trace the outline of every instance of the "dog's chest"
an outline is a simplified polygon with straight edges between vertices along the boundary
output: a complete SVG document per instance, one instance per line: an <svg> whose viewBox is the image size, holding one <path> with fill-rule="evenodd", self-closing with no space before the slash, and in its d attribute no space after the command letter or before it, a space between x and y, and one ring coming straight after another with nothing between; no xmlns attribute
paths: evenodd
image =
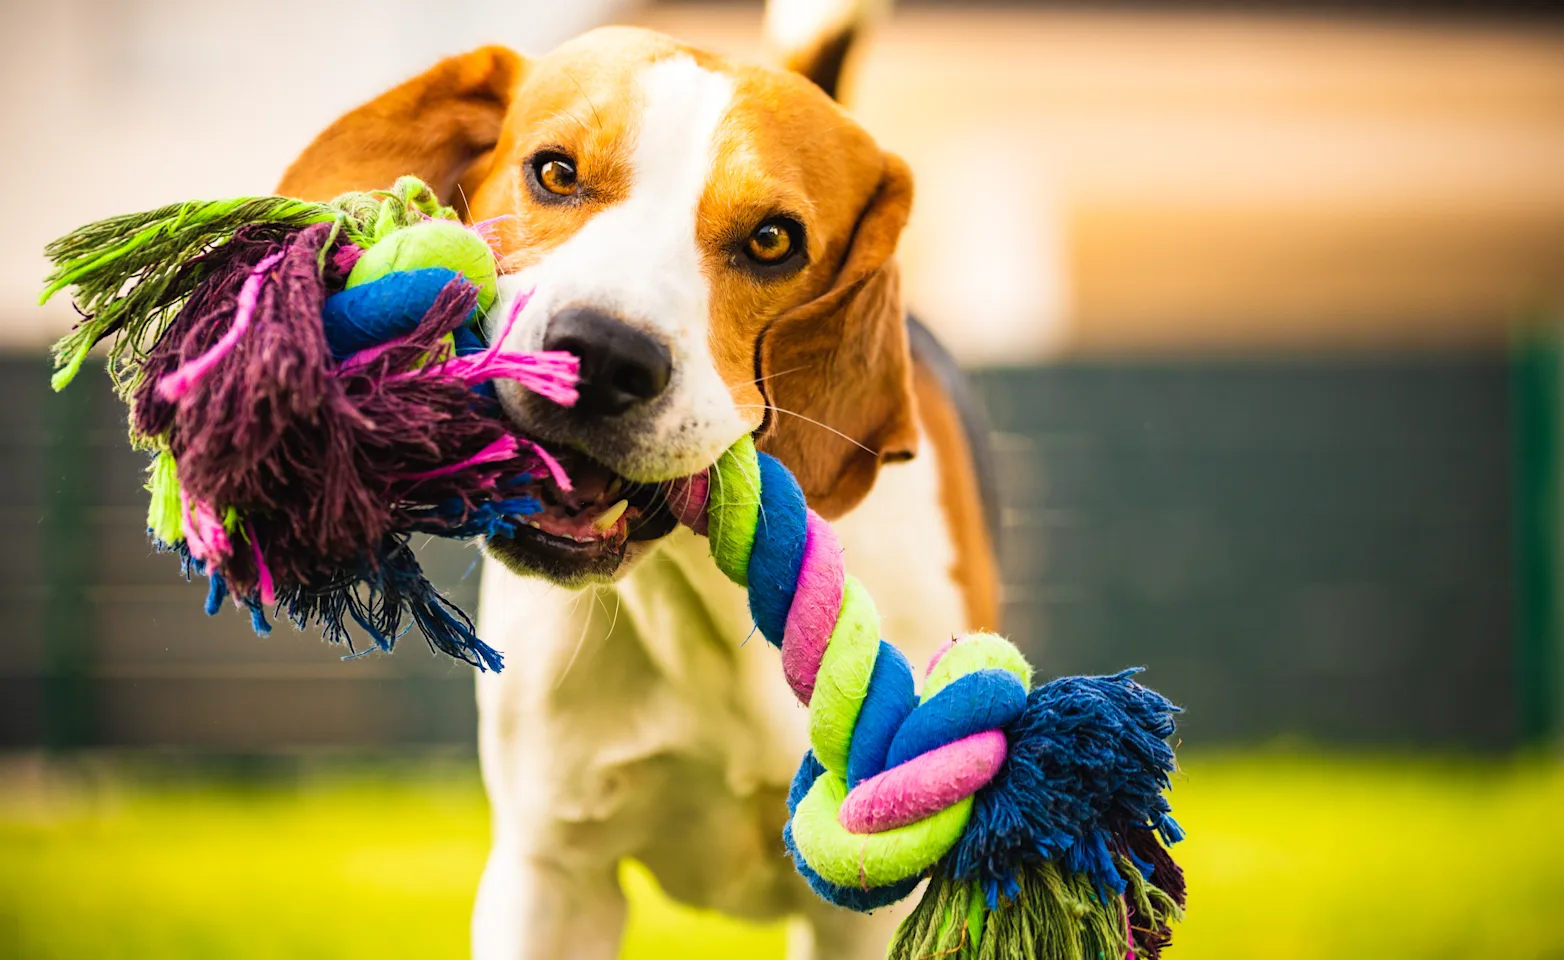
<svg viewBox="0 0 1564 960"><path fill-rule="evenodd" d="M574 591L515 577L493 562L486 567L481 630L504 647L507 669L480 679L481 753L498 833L515 832L514 842L562 860L589 863L631 855L647 860L670 891L682 899L746 913L790 888L779 842L786 788L807 745L808 710L795 699L784 678L778 653L754 629L743 590L725 580L710 559L706 541L681 529L614 586ZM938 494L930 466L916 462L884 471L875 491L838 529L850 571L861 578L878 603L886 635L920 663L965 620L961 595L950 574L955 554L937 506Z"/></svg>

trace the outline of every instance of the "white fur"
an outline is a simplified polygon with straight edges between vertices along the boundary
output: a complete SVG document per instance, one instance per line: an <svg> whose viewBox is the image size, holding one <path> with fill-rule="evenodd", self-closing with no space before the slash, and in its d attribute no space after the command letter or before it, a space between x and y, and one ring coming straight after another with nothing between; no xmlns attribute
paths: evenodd
<svg viewBox="0 0 1564 960"><path fill-rule="evenodd" d="M665 403L648 440L661 462L641 465L661 477L684 475L703 469L735 439L757 426L759 416L741 417L709 351L709 283L702 270L696 234L696 211L712 166L713 140L734 94L731 79L700 67L686 55L651 63L638 77L641 108L632 158L632 185L627 199L599 213L533 267L500 278L502 301L494 316L507 316L510 302L523 291L535 290L506 343L511 350L540 350L549 318L566 306L595 306L660 337L671 350L675 374ZM514 415L518 385L501 383L501 398Z"/></svg>
<svg viewBox="0 0 1564 960"><path fill-rule="evenodd" d="M801 51L855 23L865 22L891 6L890 0L768 0L764 8L763 28L767 40L782 51L789 52Z"/></svg>
<svg viewBox="0 0 1564 960"><path fill-rule="evenodd" d="M826 906L799 879L779 845L787 785L807 745L806 711L789 693L776 651L754 631L743 593L715 570L704 540L681 529L616 585L576 592L516 576L492 560L485 565L479 632L506 653L507 669L479 677L480 751L493 814L494 843L479 892L473 927L474 955L481 960L607 960L617 955L626 908L614 878L620 859L633 856L648 864L671 895L689 903L757 919L801 913L810 923L807 935L791 938L793 957L879 958L905 906L866 917ZM866 502L837 524L850 569L868 585L885 621L885 635L920 665L966 618L951 572L956 550L939 508L938 451L925 439L919 459L885 469Z"/></svg>

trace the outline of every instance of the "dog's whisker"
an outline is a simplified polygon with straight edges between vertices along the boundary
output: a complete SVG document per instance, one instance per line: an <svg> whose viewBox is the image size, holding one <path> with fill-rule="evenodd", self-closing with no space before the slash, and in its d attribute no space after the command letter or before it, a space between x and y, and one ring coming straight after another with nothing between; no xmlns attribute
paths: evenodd
<svg viewBox="0 0 1564 960"><path fill-rule="evenodd" d="M571 671L580 653L593 619L590 612L583 619L581 630L571 655L565 667L556 679L554 686L555 691L560 688ZM590 593L596 601L598 592L594 589L588 589L578 593L572 606L571 616L578 615L581 601Z"/></svg>
<svg viewBox="0 0 1564 960"><path fill-rule="evenodd" d="M758 385L766 381L773 380L779 377L809 369L807 365L801 365L796 367L773 373L763 375L737 386Z"/></svg>
<svg viewBox="0 0 1564 960"><path fill-rule="evenodd" d="M822 422L785 408L778 407L773 404L736 404L738 409L755 408L769 409L777 413L790 415L827 431L839 437L873 456L880 456L877 452L850 436Z"/></svg>

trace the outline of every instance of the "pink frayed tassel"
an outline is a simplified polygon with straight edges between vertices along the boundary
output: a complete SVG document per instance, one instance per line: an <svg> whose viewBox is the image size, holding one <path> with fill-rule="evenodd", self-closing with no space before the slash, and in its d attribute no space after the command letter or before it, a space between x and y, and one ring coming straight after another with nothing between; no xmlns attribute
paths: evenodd
<svg viewBox="0 0 1564 960"><path fill-rule="evenodd" d="M528 291L514 299L502 328L483 352L439 362L424 369L397 374L399 378L434 375L458 378L471 385L494 379L511 379L538 395L564 406L572 406L578 401L579 359L566 351L508 352L503 350L503 344L534 291ZM342 371L354 369L374 358L388 344L359 352L343 362Z"/></svg>
<svg viewBox="0 0 1564 960"><path fill-rule="evenodd" d="M245 526L246 534L252 549L253 556L257 569L258 589L261 602L266 605L273 605L276 601L274 579L267 565L252 526L247 522Z"/></svg>
<svg viewBox="0 0 1564 960"><path fill-rule="evenodd" d="M503 214L495 217L473 223L470 228L479 235L498 257L501 252L499 248L499 239L497 227L500 222L510 219L519 219L515 214Z"/></svg>
<svg viewBox="0 0 1564 960"><path fill-rule="evenodd" d="M529 439L523 438L517 438L521 444L529 446L542 462L556 485L562 492L570 492L573 488L568 476L562 465L547 451L539 444Z"/></svg>
<svg viewBox="0 0 1564 960"><path fill-rule="evenodd" d="M574 406L579 398L578 388L580 359L566 351L546 351L532 354L498 354L491 377L515 380L534 393L562 406Z"/></svg>
<svg viewBox="0 0 1564 960"><path fill-rule="evenodd" d="M578 399L579 359L572 354L562 351L550 351L535 353L486 352L443 362L430 368L429 373L460 378L470 385L493 379L512 379L540 396L564 406L573 406Z"/></svg>
<svg viewBox="0 0 1564 960"><path fill-rule="evenodd" d="M341 362L336 372L339 376L343 376L362 368L389 349L405 342L408 338L403 336L367 348L350 355Z"/></svg>
<svg viewBox="0 0 1564 960"><path fill-rule="evenodd" d="M222 523L208 505L199 500L193 501L181 490L181 509L187 543L192 557L203 562L219 562L232 554L232 544Z"/></svg>
<svg viewBox="0 0 1564 960"><path fill-rule="evenodd" d="M519 451L517 438L507 434L491 442L476 454L457 463L451 464L421 473L402 475L402 479L417 481L433 479L453 474L473 466L487 463L500 462L514 458Z"/></svg>
<svg viewBox="0 0 1564 960"><path fill-rule="evenodd" d="M503 352L503 344L535 292L535 288L516 296L501 329L484 352L452 362L474 361L471 370L482 373L478 380L500 377L515 380L539 395L565 406L573 406L578 398L576 387L579 377L579 358L564 351L529 353Z"/></svg>
<svg viewBox="0 0 1564 960"><path fill-rule="evenodd" d="M158 381L157 390L160 397L169 402L177 401L199 380L232 351L249 327L262 287L268 273L285 255L280 251L266 257L258 263L244 283L237 298L236 312L229 329L218 342L197 358L184 364Z"/></svg>
<svg viewBox="0 0 1564 960"><path fill-rule="evenodd" d="M489 348L484 353L497 353L513 328L521 313L530 301L535 292L535 288L517 296L513 302L500 331L492 340Z"/></svg>
<svg viewBox="0 0 1564 960"><path fill-rule="evenodd" d="M362 248L350 243L342 243L333 254L333 264L338 271L345 276L350 273L364 252Z"/></svg>

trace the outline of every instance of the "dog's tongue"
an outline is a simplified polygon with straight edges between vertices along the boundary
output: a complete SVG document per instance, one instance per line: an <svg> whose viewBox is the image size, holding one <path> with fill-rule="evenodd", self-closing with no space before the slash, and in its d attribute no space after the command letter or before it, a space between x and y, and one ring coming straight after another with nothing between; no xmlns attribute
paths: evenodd
<svg viewBox="0 0 1564 960"><path fill-rule="evenodd" d="M587 457L567 451L558 457L572 484L570 492L563 491L550 480L545 480L541 492L543 511L523 519L524 523L550 534L584 543L621 541L626 537L628 522L637 512L622 500L618 488L623 485L618 475Z"/></svg>

